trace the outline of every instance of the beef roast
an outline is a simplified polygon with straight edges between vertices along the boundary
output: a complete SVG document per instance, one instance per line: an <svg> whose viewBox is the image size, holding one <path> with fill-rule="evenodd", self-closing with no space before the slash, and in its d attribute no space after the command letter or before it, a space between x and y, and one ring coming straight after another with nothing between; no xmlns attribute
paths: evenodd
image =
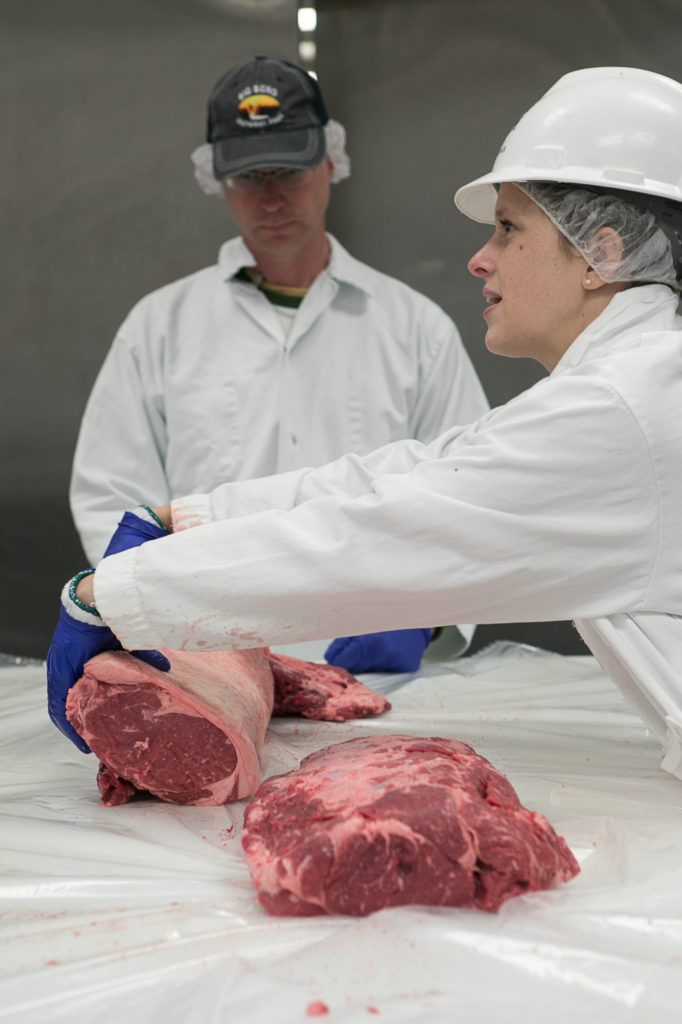
<svg viewBox="0 0 682 1024"><path fill-rule="evenodd" d="M242 844L261 905L271 914L297 916L327 913L365 915L382 908L411 904L467 907L495 911L506 900L518 894L549 888L574 876L580 869L566 844L542 815L523 808L509 780L465 743L444 739L392 735L352 740L328 747L305 758L299 769L264 781L246 809Z"/></svg>
<svg viewBox="0 0 682 1024"><path fill-rule="evenodd" d="M86 664L83 678L72 688L67 701L67 718L101 760L97 782L105 806L127 803L138 790L146 790L171 803L219 804L251 794L262 777L261 756L266 728L274 705L278 714L298 713L311 718L339 721L379 713L391 707L386 698L373 692L344 670L258 650L227 652L194 652L164 651L172 666L166 674L121 651L100 654Z"/></svg>
<svg viewBox="0 0 682 1024"><path fill-rule="evenodd" d="M198 652L164 651L171 663L170 672L161 672L123 651L101 653L86 663L83 676L70 691L67 700L67 718L101 761L98 784L105 805L125 802L137 789L146 790L166 801L184 804L219 804L251 794L262 778L261 753L274 699L274 680L264 649L228 652Z"/></svg>
<svg viewBox="0 0 682 1024"><path fill-rule="evenodd" d="M267 655L275 679L275 703L273 713L277 715L298 714L314 719L330 721L343 721L377 714L389 709L391 705L386 698L366 687L345 669L331 665L311 663L289 656L273 653L268 650Z"/></svg>

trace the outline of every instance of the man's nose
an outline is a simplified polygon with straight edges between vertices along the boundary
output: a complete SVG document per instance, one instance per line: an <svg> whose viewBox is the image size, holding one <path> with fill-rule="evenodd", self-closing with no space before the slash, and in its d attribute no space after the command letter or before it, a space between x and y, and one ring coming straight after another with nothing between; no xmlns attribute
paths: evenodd
<svg viewBox="0 0 682 1024"><path fill-rule="evenodd" d="M285 194L281 186L273 176L266 176L261 188L260 199L262 205L269 209L272 208L277 208L284 204L286 200Z"/></svg>

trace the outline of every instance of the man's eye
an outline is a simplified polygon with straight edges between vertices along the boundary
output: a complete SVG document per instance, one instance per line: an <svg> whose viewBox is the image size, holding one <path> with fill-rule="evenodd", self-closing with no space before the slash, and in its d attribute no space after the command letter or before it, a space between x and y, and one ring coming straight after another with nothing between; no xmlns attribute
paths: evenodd
<svg viewBox="0 0 682 1024"><path fill-rule="evenodd" d="M294 180L300 173L297 169L280 169L275 175L278 181L283 182Z"/></svg>
<svg viewBox="0 0 682 1024"><path fill-rule="evenodd" d="M506 220L499 221L501 232L504 234L508 234L514 229L514 225L510 221Z"/></svg>

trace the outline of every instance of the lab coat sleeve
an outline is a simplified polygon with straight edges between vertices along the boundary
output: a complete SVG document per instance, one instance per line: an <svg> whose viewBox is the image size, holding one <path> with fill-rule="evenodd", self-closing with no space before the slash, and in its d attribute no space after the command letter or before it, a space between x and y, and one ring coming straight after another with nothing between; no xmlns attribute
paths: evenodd
<svg viewBox="0 0 682 1024"><path fill-rule="evenodd" d="M123 510L140 503L163 507L169 503L170 493L164 468L166 438L160 370L145 357L141 337L143 327L140 316L133 311L116 338L101 368L86 406L75 451L70 488L71 510L84 548L92 564L98 563Z"/></svg>
<svg viewBox="0 0 682 1024"><path fill-rule="evenodd" d="M322 467L301 469L251 480L231 482L221 485L209 493L190 495L171 501L173 528L175 532L224 519L230 519L270 509L290 510L314 498L335 495L349 497L359 497L372 493L376 477L386 473L397 474L410 472L421 462L438 458L457 437L465 433L467 428L459 427L450 430L429 445L413 440L403 440L386 445L366 455L348 454Z"/></svg>
<svg viewBox="0 0 682 1024"><path fill-rule="evenodd" d="M376 472L360 494L327 493L287 509L272 509L178 533L103 561L94 578L99 611L126 647L242 648L378 630L468 622L528 621L591 617L640 609L648 591L660 544L658 494L651 455L637 423L622 398L601 380L568 376L553 382L548 380L452 438L405 472Z"/></svg>

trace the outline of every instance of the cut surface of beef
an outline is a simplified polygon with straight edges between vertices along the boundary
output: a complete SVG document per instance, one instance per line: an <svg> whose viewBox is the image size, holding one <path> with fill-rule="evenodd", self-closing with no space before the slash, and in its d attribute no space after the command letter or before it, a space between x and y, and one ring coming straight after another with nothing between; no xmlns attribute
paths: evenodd
<svg viewBox="0 0 682 1024"><path fill-rule="evenodd" d="M242 844L261 905L271 914L293 916L324 914L365 915L383 908L412 904L475 908L491 911L518 894L550 888L573 877L580 870L574 856L543 815L524 809L507 778L465 743L444 739L391 735L350 740L310 754L296 770L264 781L246 809Z"/></svg>
<svg viewBox="0 0 682 1024"><path fill-rule="evenodd" d="M332 721L342 721L378 714L390 709L391 705L386 698L368 688L346 670L335 666L313 663L266 650L275 681L275 701L273 715L299 714L312 719Z"/></svg>
<svg viewBox="0 0 682 1024"><path fill-rule="evenodd" d="M164 651L171 664L170 672L162 672L123 651L104 652L86 663L83 675L67 697L67 718L101 761L97 782L105 806L124 803L141 789L172 803L213 805L244 797L254 792L262 777L261 754L273 704L274 680L264 649L227 652L198 652Z"/></svg>

